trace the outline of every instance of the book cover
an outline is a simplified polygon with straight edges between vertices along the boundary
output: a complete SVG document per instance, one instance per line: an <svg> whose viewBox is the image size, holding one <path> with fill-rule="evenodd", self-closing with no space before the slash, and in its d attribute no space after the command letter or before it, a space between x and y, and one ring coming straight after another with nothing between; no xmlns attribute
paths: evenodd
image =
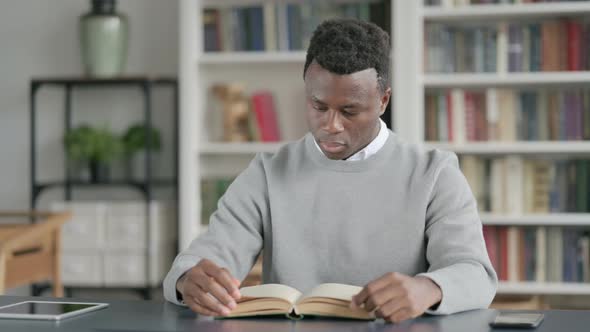
<svg viewBox="0 0 590 332"><path fill-rule="evenodd" d="M265 51L265 38L264 15L264 10L262 6L254 6L245 9L247 17L247 36L248 50L255 51Z"/></svg>
<svg viewBox="0 0 590 332"><path fill-rule="evenodd" d="M466 140L466 122L465 95L464 90L460 89L454 89L451 91L452 99L452 120L453 124L452 126L454 131L452 137L453 135L453 142L459 144L463 144Z"/></svg>
<svg viewBox="0 0 590 332"><path fill-rule="evenodd" d="M486 249L492 265L496 271L499 271L498 250L498 243L496 231L496 227L492 226L484 225L483 228L483 232L484 240L486 245Z"/></svg>
<svg viewBox="0 0 590 332"><path fill-rule="evenodd" d="M487 132L487 139L491 141L499 140L499 113L497 95L497 90L494 88L487 88L486 91L486 98L485 96L486 104L486 120L488 125Z"/></svg>
<svg viewBox="0 0 590 332"><path fill-rule="evenodd" d="M560 282L564 279L562 278L563 264L563 233L561 227L549 227L547 234L547 253L551 253L547 257L547 281L554 282Z"/></svg>
<svg viewBox="0 0 590 332"><path fill-rule="evenodd" d="M582 70L580 55L581 49L580 44L581 42L582 28L581 24L572 20L567 20L569 21L565 22L567 33L567 70L572 71L577 71Z"/></svg>
<svg viewBox="0 0 590 332"><path fill-rule="evenodd" d="M547 235L546 227L541 227L536 228L536 247L535 251L536 255L535 276L535 280L538 282L546 282L546 274L547 246L546 239Z"/></svg>
<svg viewBox="0 0 590 332"><path fill-rule="evenodd" d="M205 52L221 51L220 21L220 15L218 9L206 9L203 11L203 15L202 19L203 21L204 47Z"/></svg>
<svg viewBox="0 0 590 332"><path fill-rule="evenodd" d="M274 101L271 93L269 92L262 91L252 94L252 107L257 121L261 142L275 142L280 141L280 135Z"/></svg>
<svg viewBox="0 0 590 332"><path fill-rule="evenodd" d="M496 66L497 64L497 31L492 28L487 28L484 30L485 46L485 67L484 72L496 72L497 70Z"/></svg>
<svg viewBox="0 0 590 332"><path fill-rule="evenodd" d="M508 26L508 70L511 72L519 72L523 70L522 60L523 58L523 42L522 29L520 24L516 23L510 23Z"/></svg>
<svg viewBox="0 0 590 332"><path fill-rule="evenodd" d="M445 142L449 141L449 126L448 121L449 123L447 108L447 101L446 94L441 92L436 95L437 96L438 126L437 133L438 131L438 140Z"/></svg>
<svg viewBox="0 0 590 332"><path fill-rule="evenodd" d="M523 211L523 177L523 161L521 157L517 156L509 156L505 158L506 162L506 182L508 186L506 194L506 213L513 215L521 215Z"/></svg>
<svg viewBox="0 0 590 332"><path fill-rule="evenodd" d="M541 57L542 61L542 71L559 71L559 41L560 25L559 21L553 20L549 20L541 23L542 55Z"/></svg>
<svg viewBox="0 0 590 332"><path fill-rule="evenodd" d="M263 12L264 20L263 24L264 32L264 43L266 51L274 51L278 50L277 39L278 32L275 3L267 2L263 6Z"/></svg>
<svg viewBox="0 0 590 332"><path fill-rule="evenodd" d="M542 54L541 32L541 28L540 24L533 23L529 25L530 50L529 53L529 70L532 72L537 72L541 70L542 66L541 54Z"/></svg>
<svg viewBox="0 0 590 332"><path fill-rule="evenodd" d="M521 264L520 243L520 232L518 227L514 226L508 226L507 237L508 273L508 281L514 282L520 280L519 276L519 272Z"/></svg>
<svg viewBox="0 0 590 332"><path fill-rule="evenodd" d="M508 246L508 227L499 227L497 230L498 237L499 251L499 255L500 267L498 271L497 270L499 280L504 281L509 281L509 276L508 272L509 268L509 262L508 264L509 259Z"/></svg>
<svg viewBox="0 0 590 332"><path fill-rule="evenodd" d="M496 38L497 38L496 47L496 58L497 62L496 67L498 73L504 73L508 71L508 24L504 22L500 22L498 26Z"/></svg>
<svg viewBox="0 0 590 332"><path fill-rule="evenodd" d="M286 4L287 22L288 40L289 42L288 50L302 50L302 24L301 13L299 4Z"/></svg>
<svg viewBox="0 0 590 332"><path fill-rule="evenodd" d="M466 140L471 142L476 140L477 133L476 124L476 109L475 100L476 98L473 92L464 92L465 100L465 120L466 136Z"/></svg>

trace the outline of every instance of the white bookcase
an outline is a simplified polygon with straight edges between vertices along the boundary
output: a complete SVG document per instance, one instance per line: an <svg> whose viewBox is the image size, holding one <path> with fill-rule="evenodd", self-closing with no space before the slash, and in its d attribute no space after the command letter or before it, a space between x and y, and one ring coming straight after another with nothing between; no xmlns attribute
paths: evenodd
<svg viewBox="0 0 590 332"><path fill-rule="evenodd" d="M180 186L180 221L179 234L180 248L186 248L190 243L204 228L201 224L200 215L200 180L205 177L226 176L235 176L246 167L255 154L261 152L276 152L285 142L298 139L306 133L304 88L302 76L306 53L301 51L233 52L203 52L202 9L207 8L218 8L269 3L296 3L301 1L294 0L180 0L180 66L179 70L181 89L180 102L181 116L180 175L182 180ZM258 90L270 90L274 96L282 142L276 143L225 143L220 141L221 119L210 111L207 99L207 89L213 82L235 82L245 83L247 93ZM370 2L376 0L325 0L337 3L349 3ZM392 31L396 19L392 17Z"/></svg>
<svg viewBox="0 0 590 332"><path fill-rule="evenodd" d="M422 1L411 2L417 15L413 18L420 23L415 35L421 37L407 43L417 42L406 47L418 49L421 56L411 59L417 61L413 68L420 67L413 74L418 78L417 91L411 95L416 98L410 105L419 106L419 112L411 112L415 118L406 125L416 124L413 128L422 140L424 136L424 110L423 99L426 91L456 88L485 88L489 87L524 88L532 88L563 85L578 86L590 84L590 71L570 72L499 73L469 73L435 74L425 73L422 62L424 49L422 31L425 23L460 24L485 21L494 22L548 18L572 15L590 15L590 1L576 2L514 4L468 5L454 7L444 6L425 6ZM553 142L540 142L484 142L456 144L449 143L423 142L430 146L452 151L460 155L502 156L507 155L544 156L583 158L590 157L590 142L571 141ZM481 219L485 225L512 226L563 226L590 227L590 214L582 213L567 213L535 215L497 215L482 212ZM579 283L531 282L501 282L498 289L498 294L531 295L590 295L590 284Z"/></svg>
<svg viewBox="0 0 590 332"><path fill-rule="evenodd" d="M202 8L209 6L218 7L270 2L284 2L288 0L180 0L180 106L181 114L180 177L180 221L179 234L180 248L185 248L200 233L200 181L203 177L215 175L235 175L247 165L256 152L275 152L283 143L222 143L214 137L219 127L208 112L206 94L208 86L213 82L221 80L236 80L245 82L249 90L270 88L275 95L280 130L285 141L297 139L306 133L302 74L305 52L251 52L203 53ZM423 35L425 22L452 22L550 17L584 13L590 13L590 2L466 6L458 8L436 7L425 7L422 0L391 0L392 72L392 85L394 92L392 100L392 128L406 141L425 144L463 154L492 155L520 154L573 156L590 155L590 142L561 142L467 143L459 145L424 141L424 96L426 90L462 87L525 87L562 84L577 85L590 83L590 72L450 74L425 74L423 68ZM529 215L511 216L482 214L483 223L493 225L557 225L590 226L590 214ZM498 293L515 294L590 294L590 285L557 283L501 283Z"/></svg>

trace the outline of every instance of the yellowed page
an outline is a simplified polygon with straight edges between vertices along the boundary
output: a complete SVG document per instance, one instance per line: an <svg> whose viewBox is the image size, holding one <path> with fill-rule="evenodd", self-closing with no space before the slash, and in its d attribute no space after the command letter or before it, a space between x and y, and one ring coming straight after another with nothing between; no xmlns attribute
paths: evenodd
<svg viewBox="0 0 590 332"><path fill-rule="evenodd" d="M353 296L359 293L362 289L362 287L350 285L333 283L324 283L326 284L321 284L312 289L311 291L303 295L303 297L298 301L303 303L306 299L314 297L320 297L336 299L350 302Z"/></svg>
<svg viewBox="0 0 590 332"><path fill-rule="evenodd" d="M301 295L301 292L291 287L285 285L277 284L264 284L261 285L246 287L240 289L242 299L246 300L254 298L276 298L281 299L290 303L294 304Z"/></svg>
<svg viewBox="0 0 590 332"><path fill-rule="evenodd" d="M343 284L328 283L319 285L300 298L295 307L295 313L298 315L316 315L332 317L342 317L356 319L370 320L374 319L374 315L361 308L350 309L349 306L353 296L359 293L362 289L361 287Z"/></svg>

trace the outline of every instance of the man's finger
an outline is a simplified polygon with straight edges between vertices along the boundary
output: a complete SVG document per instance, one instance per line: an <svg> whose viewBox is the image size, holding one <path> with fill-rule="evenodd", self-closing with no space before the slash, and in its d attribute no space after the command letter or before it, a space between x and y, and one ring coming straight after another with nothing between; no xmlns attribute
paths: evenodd
<svg viewBox="0 0 590 332"><path fill-rule="evenodd" d="M355 306L360 306L367 301L368 297L374 294L384 287L391 283L391 282L397 278L397 273L389 273L367 284L358 294L353 297L352 302Z"/></svg>
<svg viewBox="0 0 590 332"><path fill-rule="evenodd" d="M205 273L209 276L215 279L226 291L233 299L238 300L241 295L238 288L239 284L236 286L236 279L230 273L227 269L223 268L219 268L210 271L205 269Z"/></svg>
<svg viewBox="0 0 590 332"><path fill-rule="evenodd" d="M395 285L388 284L382 288L376 291L376 293L368 297L365 303L365 310L370 312L379 308L385 304L396 298L399 298L403 294L403 290Z"/></svg>
<svg viewBox="0 0 590 332"><path fill-rule="evenodd" d="M413 318L410 313L410 310L406 308L402 308L392 314L388 320L395 323L399 323L403 321L408 319Z"/></svg>
<svg viewBox="0 0 590 332"><path fill-rule="evenodd" d="M375 314L377 317L386 319L387 317L391 317L393 314L406 306L406 303L399 297L395 297L386 303L380 306L375 312Z"/></svg>
<svg viewBox="0 0 590 332"><path fill-rule="evenodd" d="M235 309L236 305L234 298L228 294L227 290L224 288L213 278L203 274L203 275L198 276L195 280L196 285L202 289L205 293L209 293L216 299L230 310Z"/></svg>
<svg viewBox="0 0 590 332"><path fill-rule="evenodd" d="M228 316L231 311L210 294L203 291L197 293L194 297L196 303L197 303L206 309L215 313L215 316Z"/></svg>
<svg viewBox="0 0 590 332"><path fill-rule="evenodd" d="M190 296L185 299L185 303L192 311L197 313L201 315L212 316L216 316L216 313L210 310L209 310L196 302L192 296Z"/></svg>

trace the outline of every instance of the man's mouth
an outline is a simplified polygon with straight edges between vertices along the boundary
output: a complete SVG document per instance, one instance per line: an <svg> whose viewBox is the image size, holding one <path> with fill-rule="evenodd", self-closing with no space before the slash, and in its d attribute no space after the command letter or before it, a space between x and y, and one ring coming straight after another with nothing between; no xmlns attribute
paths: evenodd
<svg viewBox="0 0 590 332"><path fill-rule="evenodd" d="M320 143L319 144L323 151L334 154L341 152L346 149L346 145L344 143L336 142L324 141L320 141Z"/></svg>

